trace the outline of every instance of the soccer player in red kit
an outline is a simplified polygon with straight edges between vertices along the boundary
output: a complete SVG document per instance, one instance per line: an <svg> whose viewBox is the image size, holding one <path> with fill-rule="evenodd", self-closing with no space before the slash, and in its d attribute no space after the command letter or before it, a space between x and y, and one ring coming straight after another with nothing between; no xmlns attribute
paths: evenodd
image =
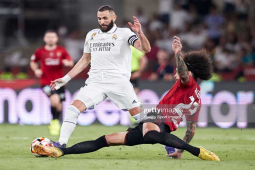
<svg viewBox="0 0 255 170"><path fill-rule="evenodd" d="M169 147L178 148L177 152L167 155L176 158L181 158L183 149L187 151L203 160L220 161L217 155L201 147L195 147L188 144L192 138L194 134L198 118L199 110L201 106L200 95L199 91L200 89L196 82L197 78L204 80L208 80L212 75L212 64L209 57L202 51L193 51L182 55L181 52L182 46L179 38L175 36L172 47L175 54L177 67L177 71L175 75L176 82L173 86L160 102L153 112L148 113L137 127L128 129L127 132L120 132L102 136L95 140L78 143L68 148L63 148L49 147L41 145L35 145L34 148L37 154L54 157L59 157L70 154L77 154L93 152L104 147L120 145L125 145L132 146L142 144L154 144L158 143ZM187 120L187 130L183 140L182 140L169 132L177 130L179 124L185 116Z"/></svg>
<svg viewBox="0 0 255 170"><path fill-rule="evenodd" d="M49 85L50 85L51 81L63 76L63 69L62 71L63 66L68 67L72 67L74 63L72 59L65 48L57 45L58 39L57 33L53 30L49 30L45 32L44 38L45 46L42 47L36 50L34 54L32 55L30 65L36 76L36 77L40 78L40 85L45 94L50 98L52 118L53 118L49 127L51 135L59 135L60 128L59 117L62 112L62 103L65 99L65 88L63 87L56 91L52 91ZM38 63L40 60L40 68Z"/></svg>

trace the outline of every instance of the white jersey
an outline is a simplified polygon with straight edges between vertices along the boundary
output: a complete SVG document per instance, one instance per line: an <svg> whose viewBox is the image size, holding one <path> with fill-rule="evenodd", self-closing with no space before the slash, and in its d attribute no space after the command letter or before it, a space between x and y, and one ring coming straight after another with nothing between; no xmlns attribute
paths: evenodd
<svg viewBox="0 0 255 170"><path fill-rule="evenodd" d="M138 38L137 35L128 28L120 28L114 25L112 29L105 33L98 29L91 30L87 35L85 41L84 49L84 53L91 53L91 66L90 70L88 74L90 75L95 74L100 72L104 72L112 74L120 74L128 76L130 79L131 71L131 61L132 55L131 50L129 46L131 45L133 46L135 42Z"/></svg>

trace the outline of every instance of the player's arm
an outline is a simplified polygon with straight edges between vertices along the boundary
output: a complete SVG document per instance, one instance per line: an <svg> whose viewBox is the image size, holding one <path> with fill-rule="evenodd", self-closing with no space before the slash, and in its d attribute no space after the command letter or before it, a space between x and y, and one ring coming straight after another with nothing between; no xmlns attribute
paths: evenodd
<svg viewBox="0 0 255 170"><path fill-rule="evenodd" d="M192 121L187 121L187 128L185 134L183 138L183 141L189 144L191 141L195 133L196 129L196 122ZM169 154L168 154L165 156L172 157L175 159L180 159L182 158L182 154L184 150L180 149L179 149L173 153Z"/></svg>
<svg viewBox="0 0 255 170"><path fill-rule="evenodd" d="M63 65L66 67L73 67L74 66L74 62L69 54L65 48L64 50L64 58L62 60Z"/></svg>
<svg viewBox="0 0 255 170"><path fill-rule="evenodd" d="M176 36L174 36L174 40L172 46L172 48L175 54L177 69L177 71L182 83L185 84L189 82L188 68L187 67L181 55L182 44L181 43L180 39Z"/></svg>
<svg viewBox="0 0 255 170"><path fill-rule="evenodd" d="M128 22L128 23L131 28L137 35L139 39L135 41L134 45L133 46L140 51L146 53L151 51L151 47L149 42L145 35L144 34L142 30L142 27L138 19L134 16L133 15L134 23L133 25L131 22Z"/></svg>
<svg viewBox="0 0 255 170"><path fill-rule="evenodd" d="M86 68L89 64L91 60L91 53L83 53L83 56L81 58L76 64L63 78L57 79L53 81L52 82L50 85L52 89L53 90L57 89L63 86L69 82L70 80L76 76Z"/></svg>
<svg viewBox="0 0 255 170"><path fill-rule="evenodd" d="M34 71L36 77L40 78L41 77L43 73L41 69L40 70L39 65L36 60L37 60L35 55L36 54L32 55L31 59L30 64L31 69Z"/></svg>
<svg viewBox="0 0 255 170"><path fill-rule="evenodd" d="M63 59L62 62L65 67L73 67L74 65L74 64L73 60Z"/></svg>
<svg viewBox="0 0 255 170"><path fill-rule="evenodd" d="M196 129L197 123L193 121L187 121L187 128L185 134L183 138L183 141L189 144L194 136ZM177 152L182 153L183 153L184 150L178 149Z"/></svg>

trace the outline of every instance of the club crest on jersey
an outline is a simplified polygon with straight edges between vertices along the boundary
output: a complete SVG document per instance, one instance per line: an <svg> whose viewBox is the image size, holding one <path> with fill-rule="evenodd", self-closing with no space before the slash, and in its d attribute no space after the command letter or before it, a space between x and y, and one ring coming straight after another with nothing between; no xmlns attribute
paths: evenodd
<svg viewBox="0 0 255 170"><path fill-rule="evenodd" d="M116 40L118 38L116 34L115 33L112 37L113 40Z"/></svg>
<svg viewBox="0 0 255 170"><path fill-rule="evenodd" d="M59 57L61 56L61 52L57 52L56 56L57 54L57 57Z"/></svg>
<svg viewBox="0 0 255 170"><path fill-rule="evenodd" d="M93 33L91 36L91 40L93 40L93 39L96 35L98 33Z"/></svg>

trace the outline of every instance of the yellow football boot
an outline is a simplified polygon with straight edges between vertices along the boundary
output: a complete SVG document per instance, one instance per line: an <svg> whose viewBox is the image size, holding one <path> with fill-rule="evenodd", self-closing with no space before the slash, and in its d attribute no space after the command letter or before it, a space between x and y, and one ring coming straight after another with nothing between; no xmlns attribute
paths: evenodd
<svg viewBox="0 0 255 170"><path fill-rule="evenodd" d="M53 119L51 122L50 127L49 125L50 134L56 136L58 136L60 132L61 127L58 119Z"/></svg>
<svg viewBox="0 0 255 170"><path fill-rule="evenodd" d="M214 161L220 161L219 157L215 154L214 153L209 151L202 147L198 147L200 148L200 153L198 157L201 159L205 160Z"/></svg>
<svg viewBox="0 0 255 170"><path fill-rule="evenodd" d="M54 147L50 147L42 145L35 145L34 147L34 151L38 154L44 156L52 157L57 158L62 156L63 154L63 152L58 148Z"/></svg>

